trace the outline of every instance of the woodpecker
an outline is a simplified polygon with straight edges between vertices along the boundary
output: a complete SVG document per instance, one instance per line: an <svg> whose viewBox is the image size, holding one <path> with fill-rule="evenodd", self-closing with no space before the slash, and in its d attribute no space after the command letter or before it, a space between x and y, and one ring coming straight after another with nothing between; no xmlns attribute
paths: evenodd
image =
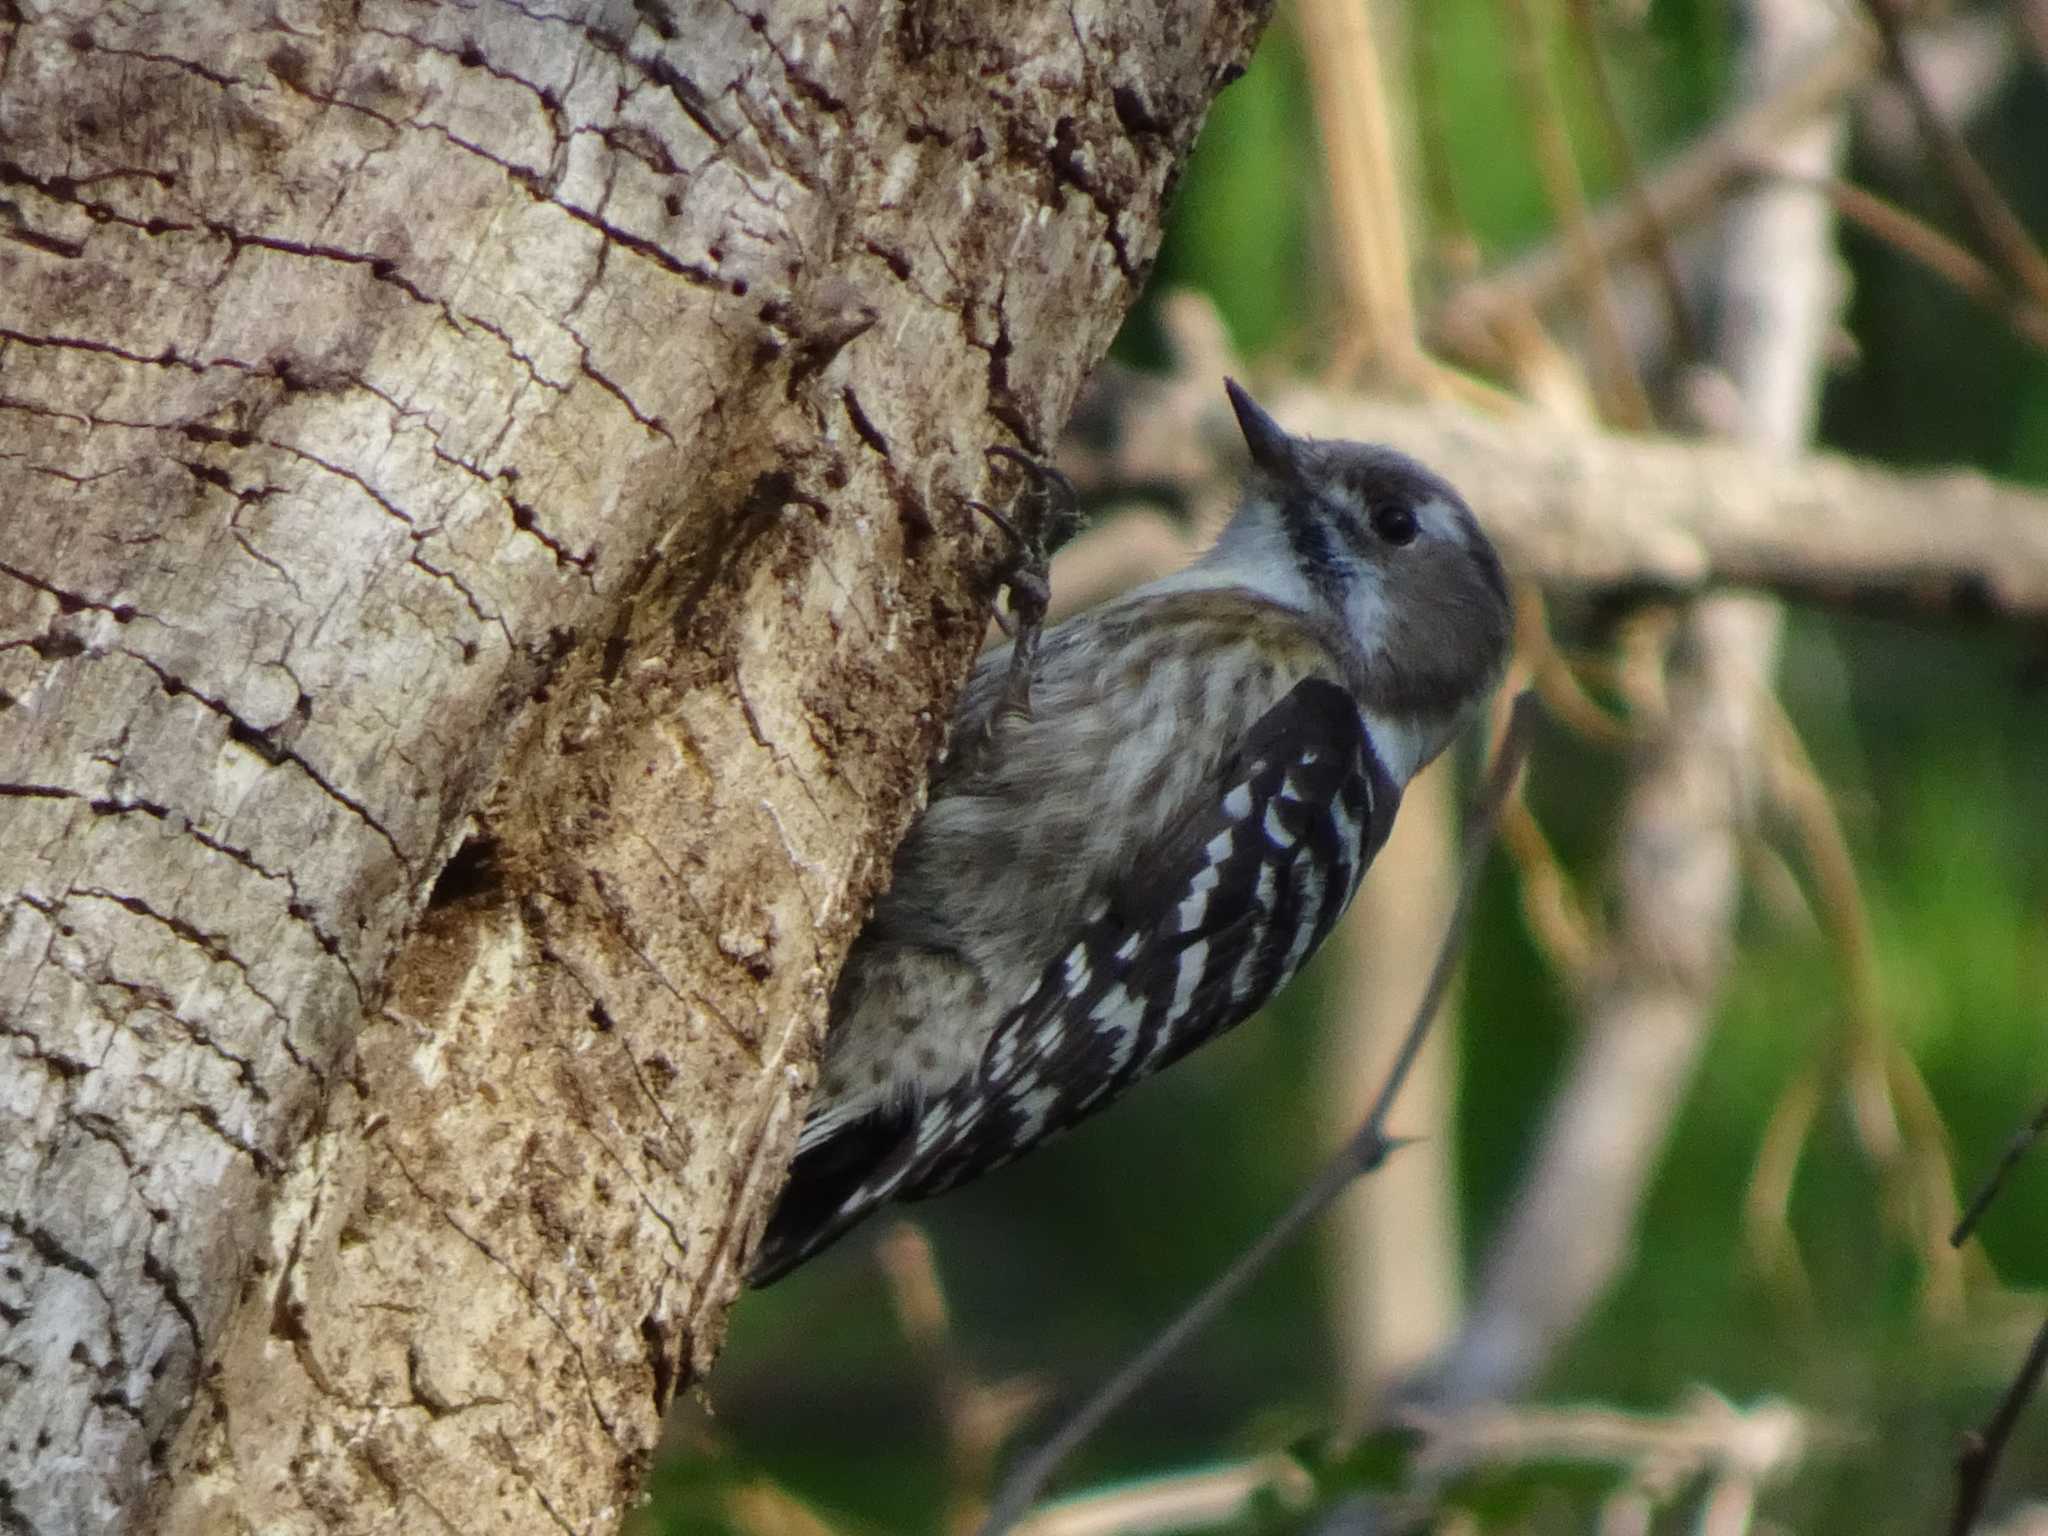
<svg viewBox="0 0 2048 1536"><path fill-rule="evenodd" d="M1225 381L1253 466L1239 508L1212 548L1187 568L1046 630L1018 712L1008 645L980 657L953 722L952 741L990 744L944 761L836 985L817 1086L786 1187L769 1219L749 1277L765 1285L821 1250L884 1202L931 1197L1008 1162L1255 1012L1296 973L1332 929L1390 831L1404 786L1462 730L1504 670L1511 606L1499 557L1457 491L1426 467L1386 447L1290 436L1235 382Z"/></svg>

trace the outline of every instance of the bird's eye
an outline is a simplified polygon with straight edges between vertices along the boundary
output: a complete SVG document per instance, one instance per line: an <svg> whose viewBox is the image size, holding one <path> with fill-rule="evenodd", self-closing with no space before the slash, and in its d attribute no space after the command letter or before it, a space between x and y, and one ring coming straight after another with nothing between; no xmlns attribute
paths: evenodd
<svg viewBox="0 0 2048 1536"><path fill-rule="evenodd" d="M1418 531L1418 523L1414 510L1404 503L1387 502L1375 505L1370 512L1370 522L1376 536L1390 545L1403 546L1413 541Z"/></svg>

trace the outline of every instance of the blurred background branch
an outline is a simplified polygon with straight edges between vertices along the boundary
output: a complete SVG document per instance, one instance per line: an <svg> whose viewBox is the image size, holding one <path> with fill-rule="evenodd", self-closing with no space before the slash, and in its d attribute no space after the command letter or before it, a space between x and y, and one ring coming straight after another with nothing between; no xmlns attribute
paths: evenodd
<svg viewBox="0 0 2048 1536"><path fill-rule="evenodd" d="M1503 418L1444 403L1412 404L1283 382L1271 391L1275 410L1290 426L1320 434L1397 442L1427 461L1458 464L1461 489L1478 504L1515 570L1557 593L1649 598L1725 586L1750 586L1833 606L1944 617L1985 614L2037 623L2048 619L2048 495L1966 471L1897 471L1831 454L1788 454L1741 443L1607 434L1520 414ZM1206 373L1183 378L1122 378L1098 385L1114 402L1090 401L1090 436L1060 461L1085 491L1114 500L1144 493L1194 499L1235 481L1226 410ZM1122 517L1078 538L1056 575L1056 604L1082 606L1185 560L1191 542L1127 530ZM1163 323L1176 324L1193 306L1185 298ZM1795 184L1786 190L1814 202L1816 194Z"/></svg>

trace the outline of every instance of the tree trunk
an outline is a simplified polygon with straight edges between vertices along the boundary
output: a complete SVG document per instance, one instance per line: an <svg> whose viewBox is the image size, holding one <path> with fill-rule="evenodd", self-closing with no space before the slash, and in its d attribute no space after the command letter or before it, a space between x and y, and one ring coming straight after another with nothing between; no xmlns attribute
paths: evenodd
<svg viewBox="0 0 2048 1536"><path fill-rule="evenodd" d="M982 449L1001 442L1042 453L1145 273L1167 189L1212 94L1239 69L1264 9L1191 1L994 8L916 3L505 6L226 4L140 9L0 0L0 1096L0 1531L609 1530L636 1495L667 1399L707 1364L798 1122L830 981L911 811L981 626L986 576L1003 543L962 501L997 496Z"/></svg>

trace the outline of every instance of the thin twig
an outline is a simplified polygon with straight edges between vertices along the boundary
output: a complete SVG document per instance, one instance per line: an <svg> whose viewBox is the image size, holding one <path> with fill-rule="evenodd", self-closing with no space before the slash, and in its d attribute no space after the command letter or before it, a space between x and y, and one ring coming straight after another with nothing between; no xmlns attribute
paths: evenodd
<svg viewBox="0 0 2048 1536"><path fill-rule="evenodd" d="M1295 9L1323 150L1321 161L1334 237L1332 252L1339 276L1339 320L1344 338L1337 354L1344 375L1358 362L1375 361L1394 384L1414 387L1423 375L1409 271L1409 252L1403 217L1405 206L1375 24L1379 14L1345 0L1305 0Z"/></svg>
<svg viewBox="0 0 2048 1536"><path fill-rule="evenodd" d="M1712 211L1720 199L1737 187L1757 156L1772 151L1799 127L1826 112L1870 73L1872 52L1864 37L1847 31L1798 66L1788 69L1768 94L1736 111L1650 173L1642 191L1667 232L1682 229ZM1573 284L1577 257L1563 242L1553 242L1517 258L1490 274L1451 291L1425 328L1460 355L1486 366L1499 360L1492 329L1503 317L1544 308L1565 294ZM1590 216L1590 231L1601 260L1611 262L1646 250L1654 236L1632 197L1606 203Z"/></svg>
<svg viewBox="0 0 2048 1536"><path fill-rule="evenodd" d="M949 1472L942 1529L948 1532L971 1532L978 1522L999 1449L1041 1403L1047 1392L1043 1379L1031 1374L984 1382L964 1359L952 1334L945 1295L929 1240L915 1223L901 1220L885 1233L874 1249L902 1330L931 1379L945 1436Z"/></svg>
<svg viewBox="0 0 2048 1536"><path fill-rule="evenodd" d="M1646 233L1646 248L1655 272L1671 332L1683 357L1690 362L1704 353L1702 333L1692 313L1670 233L1647 190L1642 165L1626 123L1600 41L1599 22L1594 0L1569 0L1573 26L1610 150L1620 169L1625 192Z"/></svg>
<svg viewBox="0 0 2048 1536"><path fill-rule="evenodd" d="M1950 1236L1951 1245L1959 1247L1966 1241L2016 1166L2048 1130L2048 1102L2044 1102L2029 1121L2015 1134L1997 1165L1971 1200L1956 1224Z"/></svg>
<svg viewBox="0 0 2048 1536"><path fill-rule="evenodd" d="M1338 1197L1356 1178L1380 1166L1398 1144L1384 1129L1394 1100L1412 1068L1453 975L1500 813L1526 759L1538 707L1533 694L1525 693L1516 700L1480 800L1473 812L1458 896L1425 993L1379 1095L1363 1125L1329 1161L1294 1203L1207 1289L1069 1418L1046 1444L1019 1464L1003 1484L979 1536L1003 1536L1034 1502L1058 1467L1190 1340L1213 1322L1275 1255Z"/></svg>
<svg viewBox="0 0 2048 1536"><path fill-rule="evenodd" d="M1958 131L1940 111L1905 38L1905 10L1901 0L1866 0L1866 7L1880 34L1889 70L1907 96L1928 147L1955 188L1988 253L2004 268L2007 277L2040 305L2048 307L2048 261L1995 183L1973 156Z"/></svg>
<svg viewBox="0 0 2048 1536"><path fill-rule="evenodd" d="M1948 1536L1968 1536L1984 1507L1996 1468L2020 1416L2048 1370L2048 1318L2044 1320L2024 1362L1993 1415L1982 1430L1967 1436L1957 1458L1957 1496Z"/></svg>
<svg viewBox="0 0 2048 1536"><path fill-rule="evenodd" d="M1316 1491L1313 1477L1292 1454L1273 1452L1240 1462L1156 1476L1059 1501L1030 1515L1015 1531L1013 1536L1128 1536L1142 1532L1188 1532L1238 1524L1256 1500L1272 1500L1283 1508L1298 1509L1312 1502Z"/></svg>
<svg viewBox="0 0 2048 1536"><path fill-rule="evenodd" d="M1978 303L1998 314L2018 335L2037 347L2048 349L2048 310L2015 293L1992 269L1971 252L1913 214L1862 186L1835 177L1817 183L1841 217Z"/></svg>
<svg viewBox="0 0 2048 1536"><path fill-rule="evenodd" d="M1574 281L1588 328L1601 400L1610 424L1643 431L1653 425L1653 414L1620 323L1604 256L1592 230L1586 196L1564 120L1563 102L1546 57L1543 27L1533 0L1506 0L1505 9L1512 39L1511 64L1530 129L1540 179L1570 256ZM1630 191L1647 208L1639 185ZM1662 225L1653 223L1654 238L1662 238Z"/></svg>
<svg viewBox="0 0 2048 1536"><path fill-rule="evenodd" d="M1777 1293L1781 1303L1810 1315L1814 1291L1792 1230L1789 1206L1798 1166L1821 1105L1825 1076L1816 1062L1801 1066L1775 1105L1763 1131L1742 1206L1745 1238L1753 1262L1763 1278Z"/></svg>
<svg viewBox="0 0 2048 1536"><path fill-rule="evenodd" d="M1951 1174L1944 1149L1946 1132L1911 1060L1888 1030L1877 973L1874 936L1855 861L1834 803L1787 712L1773 701L1771 791L1781 811L1790 819L1815 887L1818 915L1841 975L1844 1003L1840 1069L1858 1138L1877 1167L1888 1210L1907 1227L1926 1268L1925 1300L1950 1313L1961 1307L1961 1266L1940 1239L1954 1209Z"/></svg>
<svg viewBox="0 0 2048 1536"><path fill-rule="evenodd" d="M1416 136L1425 202L1427 234L1443 273L1464 280L1476 275L1481 257L1480 246L1459 191L1447 134L1450 108L1442 63L1444 28L1437 25L1431 4L1420 3L1407 31L1410 53L1409 67L1414 93L1413 125Z"/></svg>
<svg viewBox="0 0 2048 1536"><path fill-rule="evenodd" d="M1533 582L1522 581L1515 584L1515 637L1517 657L1530 669L1531 679L1552 716L1589 742L1610 748L1626 748L1640 743L1643 733L1639 726L1612 713L1590 696L1571 662L1561 650L1549 626L1546 601L1542 589Z"/></svg>

